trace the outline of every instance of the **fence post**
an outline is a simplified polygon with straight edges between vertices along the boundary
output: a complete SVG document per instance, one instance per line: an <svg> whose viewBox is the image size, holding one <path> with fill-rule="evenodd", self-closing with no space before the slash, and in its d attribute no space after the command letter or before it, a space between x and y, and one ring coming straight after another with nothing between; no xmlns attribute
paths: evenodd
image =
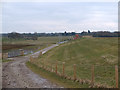
<svg viewBox="0 0 120 90"><path fill-rule="evenodd" d="M47 63L45 63L45 69L47 69Z"/></svg>
<svg viewBox="0 0 120 90"><path fill-rule="evenodd" d="M51 63L51 72L53 72L53 68Z"/></svg>
<svg viewBox="0 0 120 90"><path fill-rule="evenodd" d="M0 59L2 59L2 53L0 53Z"/></svg>
<svg viewBox="0 0 120 90"><path fill-rule="evenodd" d="M118 66L116 64L115 69L115 74L116 84L116 88L118 88Z"/></svg>
<svg viewBox="0 0 120 90"><path fill-rule="evenodd" d="M76 64L74 64L74 80L76 80Z"/></svg>
<svg viewBox="0 0 120 90"><path fill-rule="evenodd" d="M55 71L57 75L57 60L56 62L56 71Z"/></svg>
<svg viewBox="0 0 120 90"><path fill-rule="evenodd" d="M64 75L64 66L65 62L63 62L63 77Z"/></svg>
<svg viewBox="0 0 120 90"><path fill-rule="evenodd" d="M43 69L45 69L45 60L43 60Z"/></svg>
<svg viewBox="0 0 120 90"><path fill-rule="evenodd" d="M42 56L42 50L39 54L39 56Z"/></svg>
<svg viewBox="0 0 120 90"><path fill-rule="evenodd" d="M24 50L21 50L20 52L23 57L24 54Z"/></svg>
<svg viewBox="0 0 120 90"><path fill-rule="evenodd" d="M31 63L33 59L31 55L30 57L30 61Z"/></svg>
<svg viewBox="0 0 120 90"><path fill-rule="evenodd" d="M4 56L4 53L2 53L2 60Z"/></svg>
<svg viewBox="0 0 120 90"><path fill-rule="evenodd" d="M94 82L94 64L91 69L91 85L93 88Z"/></svg>
<svg viewBox="0 0 120 90"><path fill-rule="evenodd" d="M8 53L6 53L6 58L8 58Z"/></svg>

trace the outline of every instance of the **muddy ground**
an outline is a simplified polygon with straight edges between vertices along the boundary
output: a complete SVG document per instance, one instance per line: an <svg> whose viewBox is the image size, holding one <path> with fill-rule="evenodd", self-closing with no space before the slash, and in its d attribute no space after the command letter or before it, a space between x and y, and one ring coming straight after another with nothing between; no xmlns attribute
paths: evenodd
<svg viewBox="0 0 120 90"><path fill-rule="evenodd" d="M31 46L36 46L34 45L30 44L32 45L28 44L24 45L20 44L3 44L2 46L2 50L8 50L13 49L26 47Z"/></svg>

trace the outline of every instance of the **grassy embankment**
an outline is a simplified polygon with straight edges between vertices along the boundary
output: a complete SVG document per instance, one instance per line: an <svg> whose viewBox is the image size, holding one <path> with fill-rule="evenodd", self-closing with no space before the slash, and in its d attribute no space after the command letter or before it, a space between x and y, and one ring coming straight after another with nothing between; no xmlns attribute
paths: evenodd
<svg viewBox="0 0 120 90"><path fill-rule="evenodd" d="M36 60L34 60L34 64L38 65L33 67L31 66L33 65L28 62L28 65L30 65L31 69L36 72L47 72L45 71L40 69L37 71L35 71L35 68L40 67L38 66L43 65L50 68L54 68L52 69L55 70L55 65L57 61L58 65L58 72L62 73L62 62L65 62L65 75L70 76L68 77L73 77L73 64L76 64L77 78L80 79L87 80L91 80L91 66L94 65L95 65L95 83L98 84L103 84L107 86L114 86L115 88L115 73L114 66L117 65L118 61L118 38L82 38L77 40L69 42L70 43L63 44L49 51L43 55L41 56ZM64 80L59 83L56 75L55 78L53 74L50 79L50 73L46 73L46 78L48 74L49 79L56 80L56 83L61 84L61 83L65 85L64 82ZM76 83L76 86L72 86L74 87L78 87ZM69 86L70 88L69 84L67 87ZM81 87L80 85L79 87Z"/></svg>

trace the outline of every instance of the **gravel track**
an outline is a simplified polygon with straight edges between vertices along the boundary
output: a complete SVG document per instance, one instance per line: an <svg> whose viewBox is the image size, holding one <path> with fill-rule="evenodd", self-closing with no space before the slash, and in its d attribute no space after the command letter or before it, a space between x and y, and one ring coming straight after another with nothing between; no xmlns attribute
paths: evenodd
<svg viewBox="0 0 120 90"><path fill-rule="evenodd" d="M49 50L59 45L56 44L54 45L53 45L44 49L30 55L17 57L12 58L10 58L14 60L14 61L3 63L2 68L2 88L59 88L61 87L57 85L42 77L38 75L33 72L28 68L27 67L25 64L29 59L31 55L34 55L32 56L37 57L41 51L42 53L43 54Z"/></svg>

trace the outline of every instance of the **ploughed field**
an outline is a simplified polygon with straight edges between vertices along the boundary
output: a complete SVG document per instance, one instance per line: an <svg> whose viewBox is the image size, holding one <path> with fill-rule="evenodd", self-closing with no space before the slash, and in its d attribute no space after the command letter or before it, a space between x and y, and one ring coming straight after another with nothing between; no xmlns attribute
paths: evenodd
<svg viewBox="0 0 120 90"><path fill-rule="evenodd" d="M76 64L76 75L77 79L90 80L91 80L91 68L94 64L94 70L95 81L93 81L97 84L102 84L107 86L111 86L115 87L115 65L119 64L118 63L118 38L81 38L76 40L70 41L64 44L62 44L52 49L43 55L33 61L37 66L43 65L52 69L55 71L56 67L56 61L58 66L57 65L58 72L62 74L63 66L63 62L65 62L64 66L65 66L64 70L65 68L64 74L69 77L73 78L74 74L73 69L74 71L74 69L73 65Z"/></svg>

